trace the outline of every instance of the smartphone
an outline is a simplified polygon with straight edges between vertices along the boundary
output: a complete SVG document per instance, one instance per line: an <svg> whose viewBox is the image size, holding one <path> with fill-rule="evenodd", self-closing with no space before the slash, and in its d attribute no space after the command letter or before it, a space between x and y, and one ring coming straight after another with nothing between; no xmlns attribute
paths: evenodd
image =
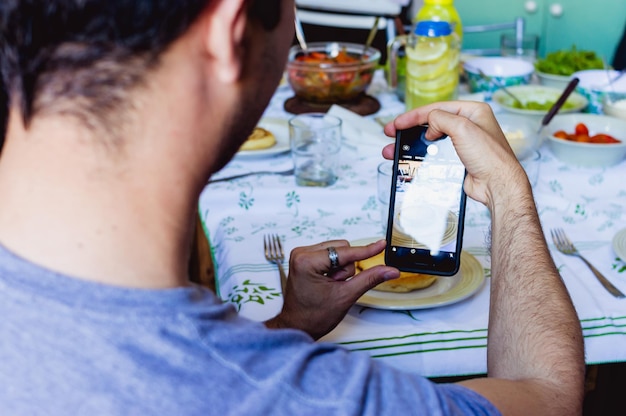
<svg viewBox="0 0 626 416"><path fill-rule="evenodd" d="M466 171L455 150L449 136L444 136L432 141L425 139L428 125L419 125L409 129L397 131L386 238L385 263L402 271L439 275L452 275L458 272L460 264L466 197L463 187Z"/></svg>

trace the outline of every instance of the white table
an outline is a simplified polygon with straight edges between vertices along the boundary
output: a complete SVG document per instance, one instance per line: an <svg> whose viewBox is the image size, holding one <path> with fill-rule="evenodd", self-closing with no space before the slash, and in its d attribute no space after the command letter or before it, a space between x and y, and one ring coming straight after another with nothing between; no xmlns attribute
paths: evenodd
<svg viewBox="0 0 626 416"><path fill-rule="evenodd" d="M201 195L199 209L214 255L217 292L225 301L233 303L245 317L261 321L274 316L282 305L279 277L276 267L265 260L262 249L263 234L274 233L279 235L287 252L295 247L332 239L362 240L381 236L381 217L376 198L376 165L383 160L379 150L391 140L380 135L378 143L371 139L361 145L352 141L345 144L338 182L330 188L296 187L293 176L253 176L231 182L210 184ZM339 326L321 340L340 344L351 350L365 352L394 366L430 377L467 375L485 373L490 273L490 260L487 240L490 224L489 212L481 205L468 199L463 250L477 258L484 269L486 281L474 295L451 305L426 309L393 311L354 306ZM548 237L550 228L562 227L585 256L621 290L626 293L626 264L617 258L611 243L613 236L626 225L626 162L607 169L579 169L567 166L556 160L547 147L542 147L538 178L534 191L543 227ZM560 254L551 246L553 256L572 297L581 320L586 344L586 361L590 364L626 361L626 299L616 299L603 288L580 260ZM257 170L281 170L291 167L290 154L282 154L255 159L237 157L215 177ZM400 113L404 106L375 83L373 91L382 103L382 110L374 116L387 116ZM282 109L283 101L293 94L283 86L274 97L264 116L286 120L291 116Z"/></svg>

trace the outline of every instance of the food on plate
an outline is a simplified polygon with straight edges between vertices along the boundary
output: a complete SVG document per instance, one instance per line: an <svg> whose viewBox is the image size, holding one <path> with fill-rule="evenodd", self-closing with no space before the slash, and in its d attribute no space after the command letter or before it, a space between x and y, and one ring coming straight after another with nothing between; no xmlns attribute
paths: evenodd
<svg viewBox="0 0 626 416"><path fill-rule="evenodd" d="M621 141L608 134L600 133L591 136L587 127L584 123L578 123L575 127L575 131L572 133L568 133L563 130L559 130L554 133L553 132L553 136L561 139L583 143L606 144L617 143L621 143Z"/></svg>
<svg viewBox="0 0 626 416"><path fill-rule="evenodd" d="M518 102L514 100L512 103L512 107L515 108L529 110L543 110L548 111L555 103L555 101L551 101L549 100L541 102L537 101ZM567 100L560 109L573 109L577 105Z"/></svg>
<svg viewBox="0 0 626 416"><path fill-rule="evenodd" d="M239 150L259 150L269 148L276 144L276 139L273 133L266 129L258 126L253 129L253 131L247 139L242 145Z"/></svg>
<svg viewBox="0 0 626 416"><path fill-rule="evenodd" d="M509 88L510 93L517 97L521 103L512 98L501 89L494 92L493 96L493 100L501 106L505 111L525 115L545 115L550 109L562 94L564 88L557 88L548 86L532 85L517 85ZM577 92L572 92L559 111L563 112L575 112L580 111L589 104L585 96Z"/></svg>
<svg viewBox="0 0 626 416"><path fill-rule="evenodd" d="M535 65L537 71L549 74L569 76L576 72L591 69L601 69L605 67L601 58L597 56L595 52L586 50L579 50L574 46L568 50L561 50L550 53L543 59L539 59Z"/></svg>
<svg viewBox="0 0 626 416"><path fill-rule="evenodd" d="M401 272L399 278L384 282L375 287L374 290L389 292L405 293L431 286L437 278L437 276L417 273ZM384 265L384 251L374 256L357 262L356 264L357 273L368 269L378 265Z"/></svg>

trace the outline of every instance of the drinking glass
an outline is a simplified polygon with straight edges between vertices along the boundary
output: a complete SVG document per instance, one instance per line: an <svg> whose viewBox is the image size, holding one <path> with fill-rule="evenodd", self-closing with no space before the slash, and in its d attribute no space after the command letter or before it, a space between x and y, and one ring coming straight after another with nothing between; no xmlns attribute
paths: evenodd
<svg viewBox="0 0 626 416"><path fill-rule="evenodd" d="M502 56L518 58L521 59L526 60L532 63L536 60L539 42L539 36L531 34L526 34L521 38L517 38L515 34L502 34L501 37L500 51Z"/></svg>
<svg viewBox="0 0 626 416"><path fill-rule="evenodd" d="M387 224L388 220L389 204L391 189L393 166L393 161L384 161L379 164L377 168L377 202L380 209L380 213L383 235L386 235Z"/></svg>
<svg viewBox="0 0 626 416"><path fill-rule="evenodd" d="M289 120L290 145L294 164L296 184L300 186L309 186L326 187L334 184L337 179L337 170L339 162L339 155L342 143L341 128L341 119L324 113L306 113L295 116Z"/></svg>

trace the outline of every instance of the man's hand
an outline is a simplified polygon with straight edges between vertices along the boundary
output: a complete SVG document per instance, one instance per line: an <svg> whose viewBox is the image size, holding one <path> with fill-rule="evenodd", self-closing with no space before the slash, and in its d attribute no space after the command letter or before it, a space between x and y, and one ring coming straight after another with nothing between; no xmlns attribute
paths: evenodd
<svg viewBox="0 0 626 416"><path fill-rule="evenodd" d="M505 199L504 190L512 191L511 184L524 183L525 172L523 170L498 124L492 111L488 104L472 102L444 102L421 107L399 116L385 127L385 133L394 138L397 129L405 129L420 124L428 123L427 139L435 139L445 134L450 137L456 150L468 173L464 186L467 195L491 208L495 205L494 197ZM383 150L383 156L388 159L393 159L393 145L388 145Z"/></svg>
<svg viewBox="0 0 626 416"><path fill-rule="evenodd" d="M485 396L505 414L518 415L581 414L584 389L584 353L582 333L575 310L548 250L534 202L532 189L522 168L505 138L488 104L472 102L444 102L421 107L398 117L384 129L387 135L394 136L397 130L428 123L427 139L434 139L444 134L449 135L468 173L464 185L467 195L485 204L491 211L492 230L489 334L487 350L488 378L466 380L463 384ZM393 144L383 149L383 157L393 158Z"/></svg>
<svg viewBox="0 0 626 416"><path fill-rule="evenodd" d="M278 316L266 322L266 326L273 328L293 328L300 329L311 335L314 339L318 339L332 330L343 318L353 304L368 290L385 281L399 277L399 270L385 266L377 266L362 272L355 276L355 261L362 260L380 253L387 243L383 240L361 247L351 247L346 240L334 240L310 246L295 248L291 253L289 263L289 274L283 308ZM338 269L331 269L328 247L335 247L339 263Z"/></svg>

